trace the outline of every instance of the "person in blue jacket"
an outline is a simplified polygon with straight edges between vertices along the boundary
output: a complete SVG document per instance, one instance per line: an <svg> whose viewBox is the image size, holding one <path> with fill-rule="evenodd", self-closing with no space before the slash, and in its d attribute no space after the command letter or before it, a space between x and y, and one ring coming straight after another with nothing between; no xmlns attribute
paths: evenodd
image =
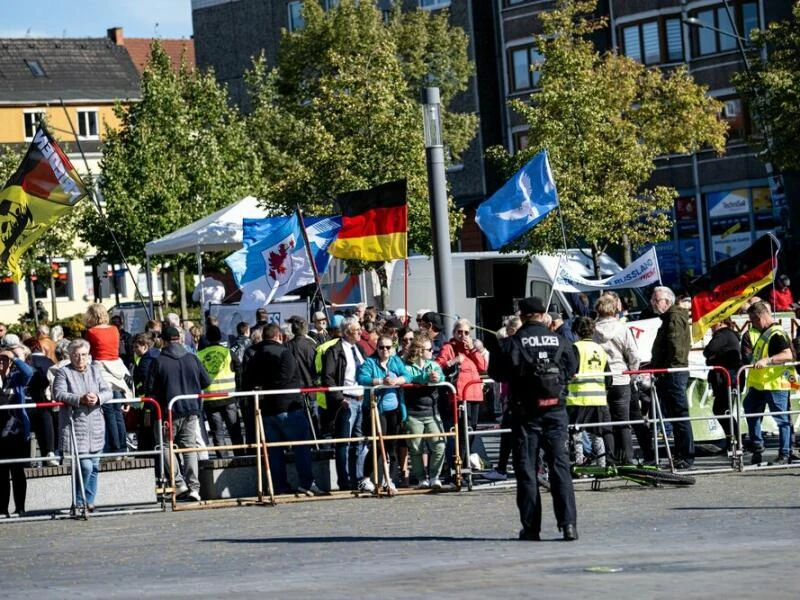
<svg viewBox="0 0 800 600"><path fill-rule="evenodd" d="M10 338L17 338L9 333L4 339L5 343L0 351L0 376L2 380L2 389L0 389L0 404L22 404L26 402L25 389L33 375L33 369L24 362L25 350L23 346L14 343ZM0 411L0 459L24 458L28 456L31 432L29 416L24 408ZM0 464L0 517L10 517L8 508L11 491L10 478L13 483L15 513L20 516L24 516L27 485L23 462Z"/></svg>
<svg viewBox="0 0 800 600"><path fill-rule="evenodd" d="M358 369L357 382L365 386L387 385L398 386L408 382L409 378L404 362L396 355L393 340L387 336L381 336L378 340L376 355L365 360ZM376 390L375 395L382 434L387 436L398 435L405 417L402 391L398 388ZM362 491L374 491L374 485L371 480L372 468L372 444L367 442L370 449L366 457L364 467L364 476L359 487ZM395 440L385 440L386 453L394 466L396 462L395 449L396 445ZM372 435L372 419L364 406L364 431L367 436ZM395 484L391 480L383 483L389 492L395 492Z"/></svg>

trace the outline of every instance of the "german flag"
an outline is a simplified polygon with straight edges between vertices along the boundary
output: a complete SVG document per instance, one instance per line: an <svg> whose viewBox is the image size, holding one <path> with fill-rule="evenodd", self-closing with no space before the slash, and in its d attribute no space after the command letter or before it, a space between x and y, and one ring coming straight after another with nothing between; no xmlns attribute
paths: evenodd
<svg viewBox="0 0 800 600"><path fill-rule="evenodd" d="M0 191L0 265L10 271L14 281L19 282L22 276L19 260L24 252L54 223L87 194L86 188L69 160L46 129L40 125L20 166Z"/></svg>
<svg viewBox="0 0 800 600"><path fill-rule="evenodd" d="M407 183L405 179L382 184L371 189L348 192L339 196L336 201L342 212L342 226L337 237L328 248L329 253L338 258L368 261L385 261L407 257Z"/></svg>
<svg viewBox="0 0 800 600"><path fill-rule="evenodd" d="M692 341L700 340L708 328L736 313L744 302L756 295L759 290L772 283L777 265L777 255L780 245L777 239L771 233L761 237L746 250L715 265L705 274L691 281L689 285L693 293L692 300Z"/></svg>

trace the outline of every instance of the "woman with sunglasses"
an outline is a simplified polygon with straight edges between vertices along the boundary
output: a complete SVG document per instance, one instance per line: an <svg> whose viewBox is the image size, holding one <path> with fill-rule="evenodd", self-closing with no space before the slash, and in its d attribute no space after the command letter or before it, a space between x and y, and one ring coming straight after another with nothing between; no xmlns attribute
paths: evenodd
<svg viewBox="0 0 800 600"><path fill-rule="evenodd" d="M378 340L377 353L363 362L358 369L357 378L358 384L366 386L389 385L401 385L408 382L408 375L404 362L395 354L392 338L382 335ZM399 434L401 425L405 418L405 407L403 403L403 392L399 388L379 389L375 395L382 434L389 436ZM359 489L375 491L370 478L372 474L372 444L369 442L369 451L364 462L364 475ZM386 440L384 446L393 466L398 462L395 453L395 440ZM371 418L365 414L363 428L367 436L372 435ZM389 481L383 483L389 492L397 491L394 482Z"/></svg>
<svg viewBox="0 0 800 600"><path fill-rule="evenodd" d="M404 389L405 402L408 415L405 425L406 433L414 434L442 433L444 429L438 410L439 387L428 386L445 380L444 374L439 365L432 358L432 343L426 332L418 332L414 334L406 362L411 383L425 386ZM407 441L413 473L418 481L417 489L442 489L440 477L444 461L445 441L443 437L429 438L412 438ZM423 450L426 443L431 449L427 475L426 477Z"/></svg>
<svg viewBox="0 0 800 600"><path fill-rule="evenodd" d="M469 426L474 432L477 428L480 406L484 399L481 378L481 374L486 372L488 364L483 354L477 350L471 335L471 322L466 319L458 319L455 323L453 329L453 338L444 344L436 360L450 379L454 379L457 392L457 400L466 402L466 407ZM477 454L486 467L490 469L490 462L484 446L480 436L474 436L470 441L470 454ZM453 409L451 405L445 417L445 421L452 420ZM462 443L461 448L466 447Z"/></svg>

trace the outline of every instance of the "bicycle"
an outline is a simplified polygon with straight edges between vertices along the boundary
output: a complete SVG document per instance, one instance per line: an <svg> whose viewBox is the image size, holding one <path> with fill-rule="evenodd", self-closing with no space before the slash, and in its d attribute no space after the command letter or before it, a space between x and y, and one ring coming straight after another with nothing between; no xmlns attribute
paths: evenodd
<svg viewBox="0 0 800 600"><path fill-rule="evenodd" d="M697 480L693 476L661 470L656 465L609 465L605 466L591 465L573 465L571 470L574 476L585 476L592 477L591 488L594 492L599 490L603 480L621 478L643 486L659 487L665 485L685 486L695 484Z"/></svg>

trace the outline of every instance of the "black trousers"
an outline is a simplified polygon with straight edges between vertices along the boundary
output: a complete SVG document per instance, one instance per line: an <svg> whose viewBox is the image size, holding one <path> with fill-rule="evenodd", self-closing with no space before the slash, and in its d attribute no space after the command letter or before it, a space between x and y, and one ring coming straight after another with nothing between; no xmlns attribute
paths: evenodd
<svg viewBox="0 0 800 600"><path fill-rule="evenodd" d="M630 384L623 384L621 385L612 385L608 391L607 398L608 406L610 413L611 421L626 421L631 420L630 414L631 402L631 389ZM614 446L616 453L615 459L621 464L629 464L633 463L633 451L631 429L631 425L615 425L613 428Z"/></svg>
<svg viewBox="0 0 800 600"><path fill-rule="evenodd" d="M15 508L16 512L25 511L25 504L27 488L27 482L25 472L26 463L15 463L13 464L0 464L0 514L8 513L9 503L11 492L11 484L13 480L13 491ZM29 443L22 434L4 437L0 442L0 459L27 458L29 454Z"/></svg>
<svg viewBox="0 0 800 600"><path fill-rule="evenodd" d="M570 469L568 446L568 417L564 407L521 421L515 418L512 427L514 442L513 462L517 479L517 504L523 529L531 533L539 533L541 528L542 505L537 476L537 464L540 448L544 449L549 468L549 475L555 515L559 527L569 524L576 524L576 508L573 484Z"/></svg>

